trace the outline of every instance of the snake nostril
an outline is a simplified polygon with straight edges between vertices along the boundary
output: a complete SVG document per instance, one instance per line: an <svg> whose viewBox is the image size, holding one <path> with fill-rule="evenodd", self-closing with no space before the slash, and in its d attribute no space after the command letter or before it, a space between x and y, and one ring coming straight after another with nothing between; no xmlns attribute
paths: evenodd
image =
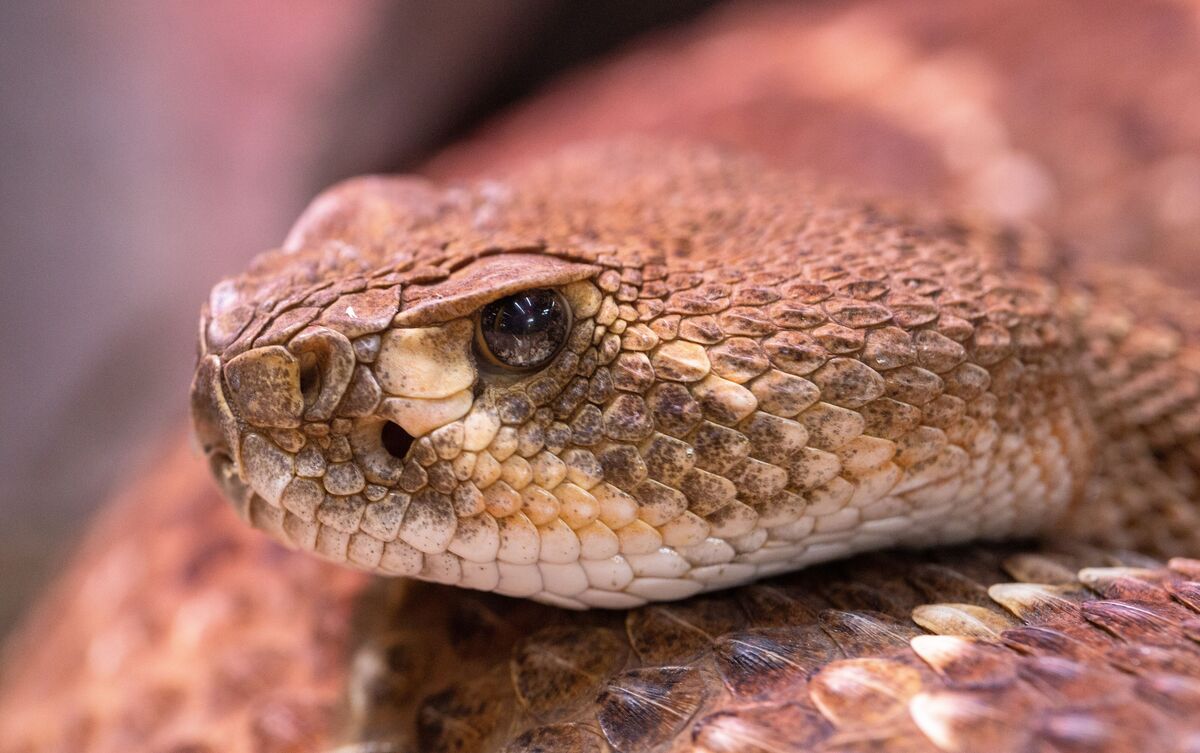
<svg viewBox="0 0 1200 753"><path fill-rule="evenodd" d="M403 428L394 422L388 421L383 424L380 437L383 448L392 456L398 459L404 459L413 441L413 437L406 432Z"/></svg>

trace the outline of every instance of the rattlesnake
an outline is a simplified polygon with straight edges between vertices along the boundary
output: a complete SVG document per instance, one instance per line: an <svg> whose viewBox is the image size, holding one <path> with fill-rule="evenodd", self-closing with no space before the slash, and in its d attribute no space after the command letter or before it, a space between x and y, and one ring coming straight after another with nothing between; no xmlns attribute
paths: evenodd
<svg viewBox="0 0 1200 753"><path fill-rule="evenodd" d="M1195 475L1193 339L1169 289L1137 276L1061 266L1039 237L844 202L759 162L707 148L635 142L575 148L499 180L443 192L413 179L366 178L339 185L315 200L279 251L259 256L246 274L218 285L205 311L192 405L199 438L226 493L249 521L290 545L362 569L528 598L558 607L626 609L730 587L863 551L1039 536L1178 553L1198 547L1197 507L1187 495ZM988 708L1014 714L1033 697L995 672L1019 674L1021 662L995 642L1012 618L989 608L978 584L970 606L923 606L916 620L935 634L992 638L993 643L919 637L890 590L861 579L883 608L855 616L805 607L813 580L803 577L774 603L743 613L729 597L634 612L621 636L610 617L538 617L552 626L520 638L498 658L473 645L437 648L455 629L428 604L457 599L413 589L377 632L403 625L405 661L456 650L467 656L424 667L451 688L415 709L369 691L397 682L364 654L357 714L364 739L418 739L423 750L539 745L546 749L736 749L763 734L840 744L847 692L903 697L910 712L865 734L887 746L925 739L954 750L979 744L971 735L1054 737L1059 715L1020 730L973 732L979 698L954 694L959 664L985 663L983 684L1005 686ZM1080 614L1071 572L1050 560L1031 569L1070 586L995 586L987 594L1018 617L1037 607L1141 640L1148 620L1181 640L1191 615L1166 594L1185 579L1162 570L1086 570L1083 581L1137 600L1093 602ZM796 706L795 675L813 671L806 702ZM997 567L985 549L958 556L980 567ZM896 657L911 651L923 658L936 679ZM1127 298L1164 311L1153 318L1121 304ZM1145 735L1177 734L1165 721ZM507 620L520 608L489 605ZM1158 589L1146 608L1140 589Z"/></svg>
<svg viewBox="0 0 1200 753"><path fill-rule="evenodd" d="M361 569L451 583L466 589L387 579L371 583L227 531L199 501L173 517L133 516L140 524L200 537L185 568L164 544L145 543L169 577L228 605L178 614L235 614L245 646L216 660L201 647L228 648L179 617L170 642L194 652L188 697L170 701L171 669L152 671L143 696L184 735L221 740L195 721L213 715L264 748L286 731L352 750L1197 750L1200 700L1200 562L1148 558L1200 553L1195 489L1196 306L1191 297L1130 269L1080 262L1037 233L846 198L752 158L704 146L638 141L583 146L468 186L439 187L414 179L364 178L335 187L314 202L283 245L214 289L203 318L192 406L197 437L222 487L245 518L292 546ZM256 705L204 693L233 673ZM880 553L824 566L816 563L900 545L944 548ZM303 635L285 629L287 606L303 603L297 626L323 626ZM1054 549L976 542L1046 536ZM539 313L522 328L510 321L533 305ZM124 621L138 613L130 580ZM466 588L549 601L547 607ZM359 606L350 629L349 594Z"/></svg>

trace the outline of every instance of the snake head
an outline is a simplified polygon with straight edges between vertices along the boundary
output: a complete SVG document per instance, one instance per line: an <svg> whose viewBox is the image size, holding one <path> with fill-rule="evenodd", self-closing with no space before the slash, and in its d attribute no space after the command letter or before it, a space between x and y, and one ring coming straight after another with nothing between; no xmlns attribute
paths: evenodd
<svg viewBox="0 0 1200 753"><path fill-rule="evenodd" d="M820 205L818 196L760 167L692 151L574 154L505 183L439 191L415 180L360 179L330 190L309 208L280 250L259 256L244 275L217 284L204 310L192 400L195 432L220 484L245 518L288 545L364 570L427 579L571 606L622 607L685 596L867 549L1033 533L1057 519L1074 495L1083 451L1064 341L1047 292L1010 275L960 228L915 226L877 211Z"/></svg>
<svg viewBox="0 0 1200 753"><path fill-rule="evenodd" d="M601 559L617 554L616 535L598 519L625 526L636 518L634 499L612 486L610 503L597 500L604 472L594 453L570 449L574 438L599 432L600 413L594 405L579 414L587 391L596 399L607 397L579 373L593 374L619 351L619 314L612 293L615 272L596 263L595 255L557 251L537 242L479 242L446 252L447 238L421 235L409 213L430 188L404 180L360 179L334 188L314 202L281 250L260 255L246 274L215 285L201 316L200 355L191 390L194 433L221 488L245 519L288 545L370 572L412 576L522 595L540 595L546 588L538 563L576 564L584 550ZM390 228L409 225L412 252L379 248L362 238L382 212Z"/></svg>

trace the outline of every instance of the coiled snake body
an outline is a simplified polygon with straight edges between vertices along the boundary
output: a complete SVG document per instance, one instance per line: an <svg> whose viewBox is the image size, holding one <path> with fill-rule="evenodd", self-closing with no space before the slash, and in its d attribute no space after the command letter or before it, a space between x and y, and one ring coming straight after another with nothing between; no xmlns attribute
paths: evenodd
<svg viewBox="0 0 1200 753"><path fill-rule="evenodd" d="M702 146L628 141L579 147L490 180L445 189L414 179L362 178L331 189L312 204L283 245L214 289L203 314L192 406L195 434L221 486L243 517L288 545L364 571L418 578L364 580L227 531L199 501L155 518L159 530L205 536L184 566L162 544L146 543L147 585L165 581L208 597L153 611L114 610L104 648L155 642L192 658L191 693L172 697L172 669L156 666L130 706L95 712L69 730L154 728L130 709L169 719L174 739L218 739L226 728L259 748L343 744L345 751L967 751L1200 750L1200 561L1200 505L1196 504L1200 399L1195 301L1139 272L1069 260L1039 234L847 199L753 159ZM120 593L138 593L140 576L123 575ZM1049 545L979 543L1039 538Z"/></svg>

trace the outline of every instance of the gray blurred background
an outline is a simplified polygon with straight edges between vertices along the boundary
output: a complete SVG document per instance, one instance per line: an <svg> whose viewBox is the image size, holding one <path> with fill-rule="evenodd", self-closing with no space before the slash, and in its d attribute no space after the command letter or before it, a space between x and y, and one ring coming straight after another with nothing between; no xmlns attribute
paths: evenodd
<svg viewBox="0 0 1200 753"><path fill-rule="evenodd" d="M713 3L709 0L571 2L567 0L459 0L447 3L371 0L194 0L166 3L155 0L85 0L69 3L10 0L0 8L0 318L6 352L0 367L0 635L6 631L29 598L45 584L113 485L153 460L162 437L182 426L198 306L215 280L239 270L250 255L277 243L313 192L333 181L359 172L406 169L556 73L612 49L640 32L685 20Z"/></svg>

